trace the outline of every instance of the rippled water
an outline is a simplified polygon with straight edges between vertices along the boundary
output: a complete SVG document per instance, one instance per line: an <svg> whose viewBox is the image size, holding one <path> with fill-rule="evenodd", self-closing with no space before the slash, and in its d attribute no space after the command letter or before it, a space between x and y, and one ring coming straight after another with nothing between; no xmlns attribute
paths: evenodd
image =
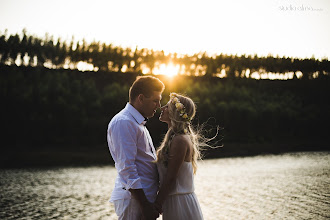
<svg viewBox="0 0 330 220"><path fill-rule="evenodd" d="M241 158L233 158L206 160L200 163L195 180L196 191L204 216L205 220L221 219L330 219L330 152L321 153L300 153L271 156L261 156ZM109 166L102 167L74 168L7 170L0 170L0 208L0 219L117 219L112 205L108 202L114 183L116 172L114 168Z"/></svg>

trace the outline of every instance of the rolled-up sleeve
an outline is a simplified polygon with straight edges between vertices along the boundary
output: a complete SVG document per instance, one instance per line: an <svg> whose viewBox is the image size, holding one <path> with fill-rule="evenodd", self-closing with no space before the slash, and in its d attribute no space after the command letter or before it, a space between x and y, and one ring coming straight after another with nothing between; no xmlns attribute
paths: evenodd
<svg viewBox="0 0 330 220"><path fill-rule="evenodd" d="M123 186L123 188L127 190L132 189L141 189L142 187L140 176L139 176L136 164L135 162L137 154L137 134L138 130L134 122L127 120L119 120L113 124L109 130L109 136L112 143L113 149L115 151L114 158L116 168L120 177L120 180Z"/></svg>

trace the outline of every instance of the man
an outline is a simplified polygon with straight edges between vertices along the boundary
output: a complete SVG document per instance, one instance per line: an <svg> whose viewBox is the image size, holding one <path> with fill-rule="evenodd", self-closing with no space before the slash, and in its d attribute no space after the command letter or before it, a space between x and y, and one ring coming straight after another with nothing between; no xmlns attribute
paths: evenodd
<svg viewBox="0 0 330 220"><path fill-rule="evenodd" d="M155 219L160 216L154 205L159 185L157 168L155 163L156 157L155 150L149 133L145 125L147 119L154 116L155 112L160 106L160 102L165 86L159 79L151 76L142 76L137 78L129 90L129 103L127 103L125 108L112 118L108 126L107 135L108 145L118 173L116 180L114 189L111 196L110 201L114 203L116 213L120 219L128 220L151 219Z"/></svg>

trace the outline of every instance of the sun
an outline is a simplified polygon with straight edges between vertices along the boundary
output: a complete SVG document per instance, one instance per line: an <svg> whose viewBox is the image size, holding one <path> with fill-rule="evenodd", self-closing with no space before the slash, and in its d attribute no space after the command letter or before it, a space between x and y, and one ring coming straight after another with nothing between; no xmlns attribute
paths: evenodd
<svg viewBox="0 0 330 220"><path fill-rule="evenodd" d="M155 74L160 75L165 75L169 77L173 77L177 75L178 75L180 69L179 65L174 65L174 64L170 62L171 63L165 64L161 64L158 68L157 67L154 71Z"/></svg>

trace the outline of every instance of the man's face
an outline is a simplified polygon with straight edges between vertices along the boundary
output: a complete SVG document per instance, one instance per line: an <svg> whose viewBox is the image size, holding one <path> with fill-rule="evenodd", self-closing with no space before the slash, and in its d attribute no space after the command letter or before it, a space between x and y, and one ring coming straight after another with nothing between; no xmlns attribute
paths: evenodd
<svg viewBox="0 0 330 220"><path fill-rule="evenodd" d="M150 97L146 97L144 96L143 100L142 115L147 118L153 117L157 109L160 108L160 103L162 96L162 94L163 93L154 91Z"/></svg>

